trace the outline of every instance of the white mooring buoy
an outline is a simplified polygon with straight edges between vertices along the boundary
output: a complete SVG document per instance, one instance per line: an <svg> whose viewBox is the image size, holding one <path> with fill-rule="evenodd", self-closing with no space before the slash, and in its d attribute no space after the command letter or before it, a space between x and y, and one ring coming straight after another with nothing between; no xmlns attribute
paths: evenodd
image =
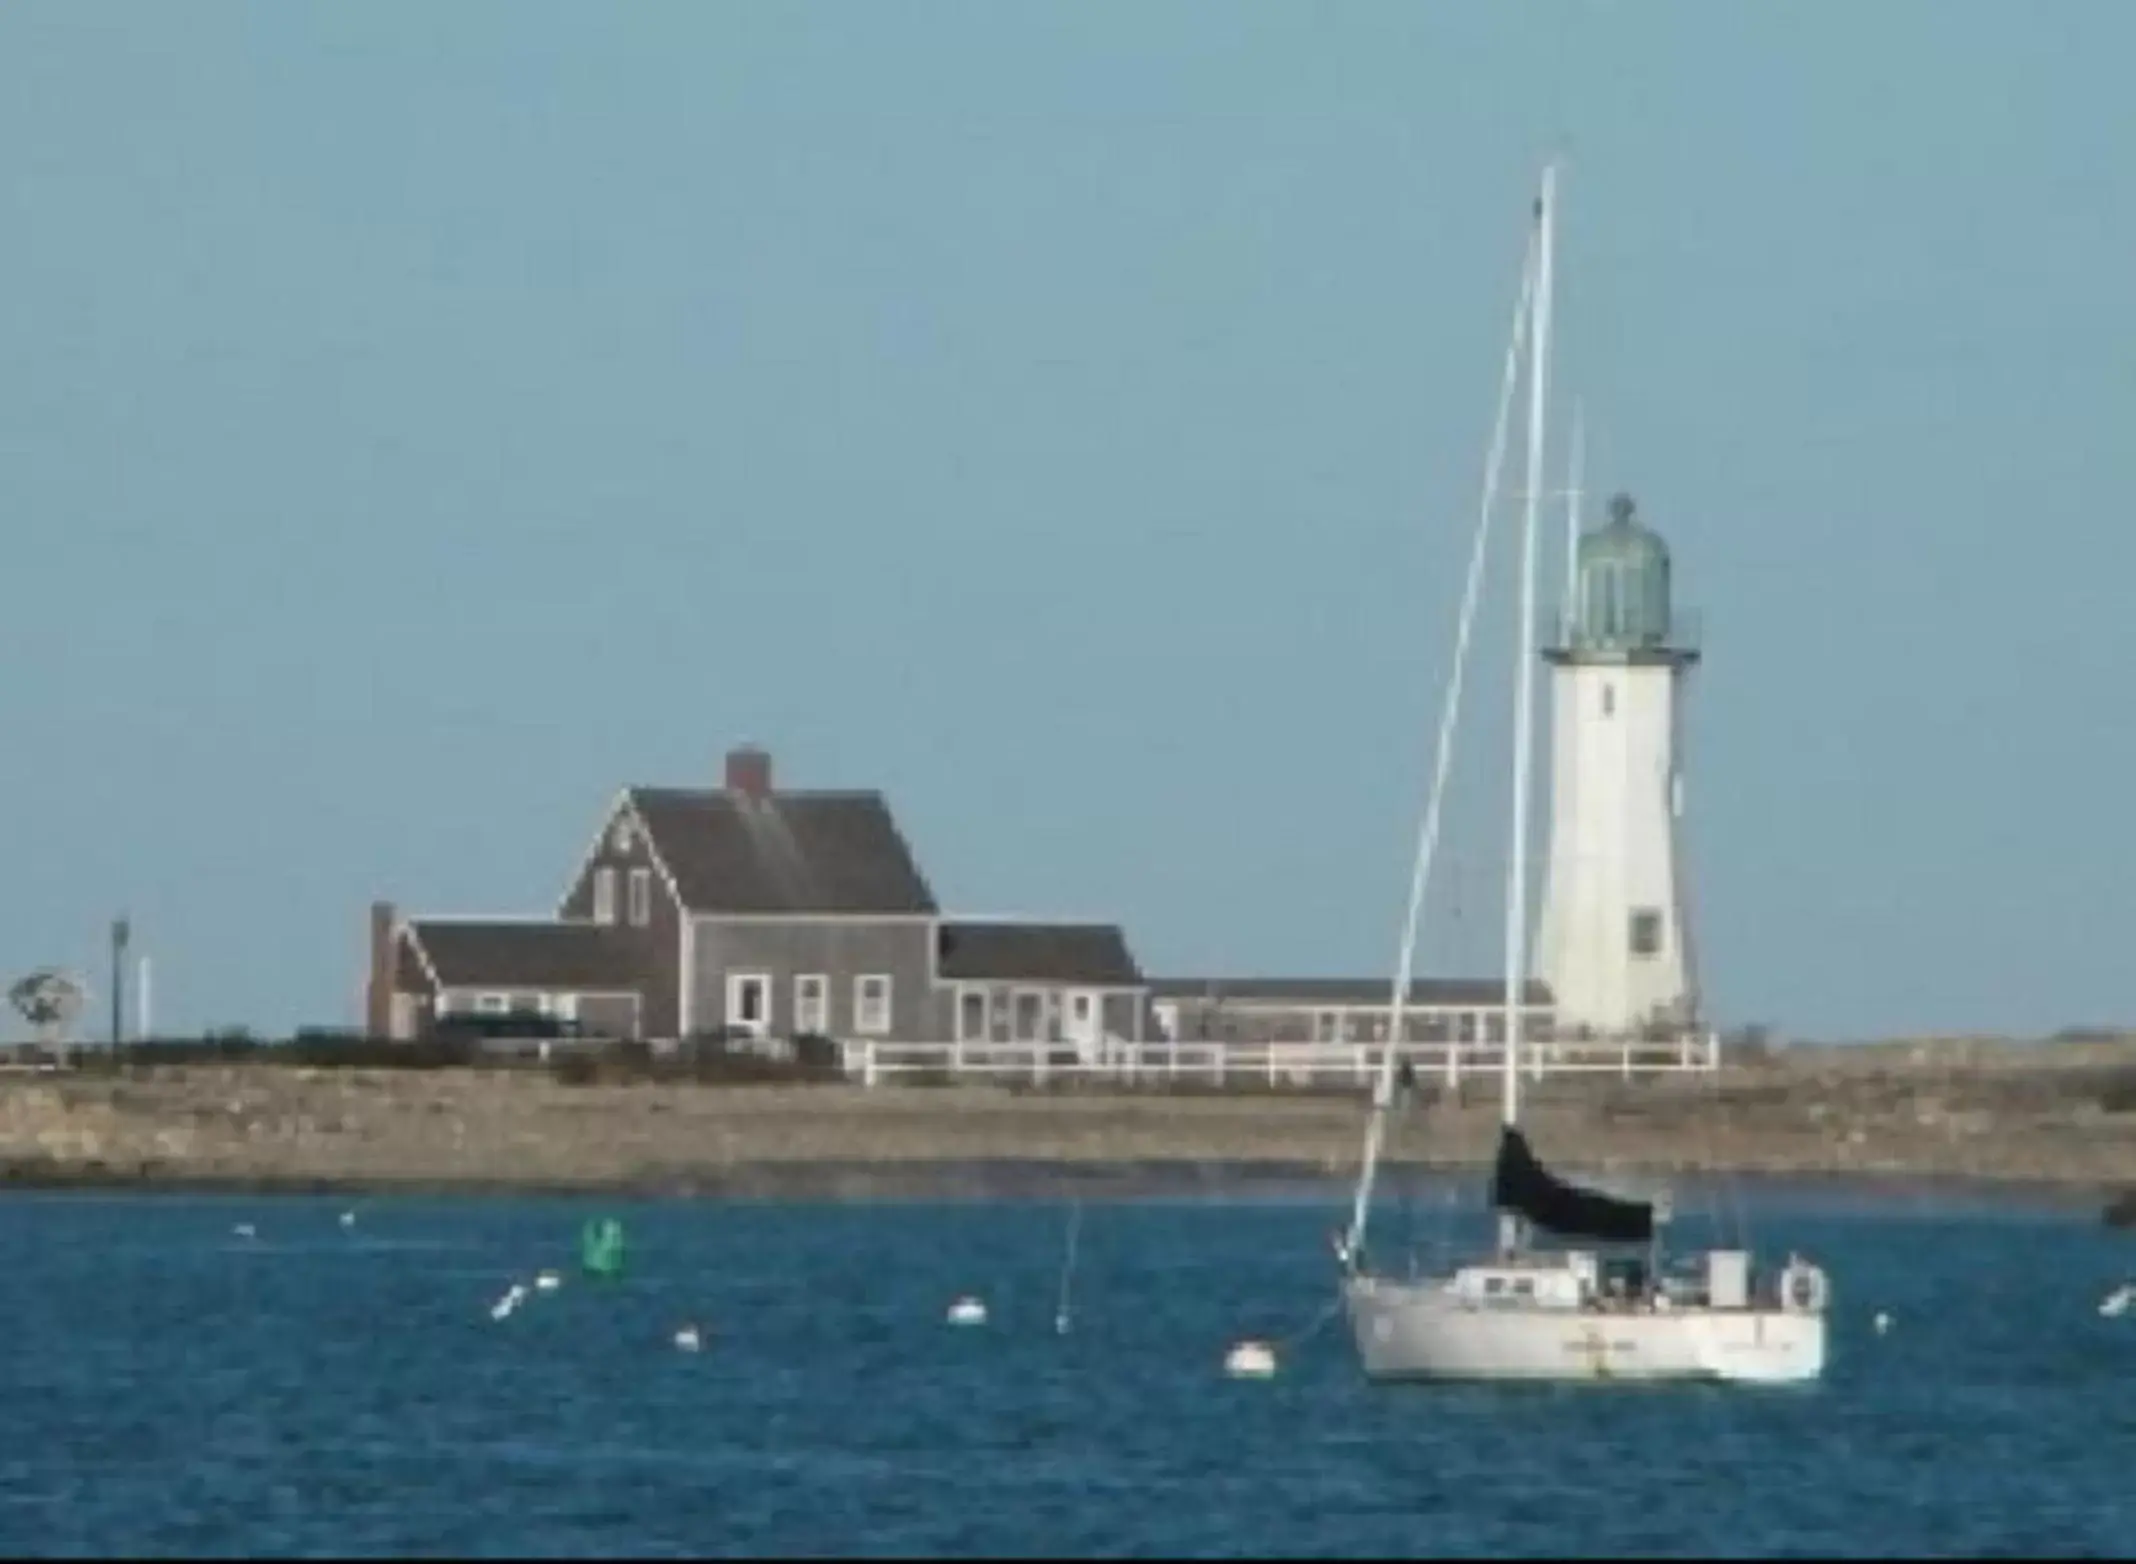
<svg viewBox="0 0 2136 1564"><path fill-rule="evenodd" d="M525 1285L515 1281L507 1290L492 1306L491 1317L495 1320L502 1320L510 1316L524 1300L528 1294Z"/></svg>
<svg viewBox="0 0 2136 1564"><path fill-rule="evenodd" d="M2107 1295L2098 1306L2098 1313L2105 1317L2117 1317L2126 1313L2136 1304L2136 1282L2123 1284Z"/></svg>
<svg viewBox="0 0 2136 1564"><path fill-rule="evenodd" d="M1876 1333L1880 1335L1887 1334L1892 1326L1891 1318L1888 1313L1879 1310L1873 1318L1873 1327Z"/></svg>
<svg viewBox="0 0 2136 1564"><path fill-rule="evenodd" d="M1268 1344L1257 1340L1245 1340L1233 1345L1224 1359L1224 1370L1227 1376L1235 1378L1270 1378L1275 1374L1277 1366L1275 1350Z"/></svg>
<svg viewBox="0 0 2136 1564"><path fill-rule="evenodd" d="M976 1326L985 1324L987 1317L986 1305L978 1298L968 1295L957 1298L950 1306L945 1317L948 1324L959 1326Z"/></svg>
<svg viewBox="0 0 2136 1564"><path fill-rule="evenodd" d="M699 1351L701 1347L701 1338L698 1328L693 1324L685 1324L675 1332L673 1339L675 1347L679 1350L691 1353Z"/></svg>
<svg viewBox="0 0 2136 1564"><path fill-rule="evenodd" d="M561 1283L560 1275L553 1271L543 1271L536 1277L536 1287L543 1292L553 1291L560 1287Z"/></svg>

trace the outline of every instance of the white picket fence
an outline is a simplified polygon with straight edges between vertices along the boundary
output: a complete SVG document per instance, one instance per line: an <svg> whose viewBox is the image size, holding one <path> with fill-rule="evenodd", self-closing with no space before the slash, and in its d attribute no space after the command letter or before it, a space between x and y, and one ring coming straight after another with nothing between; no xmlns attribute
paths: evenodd
<svg viewBox="0 0 2136 1564"><path fill-rule="evenodd" d="M936 1042L912 1043L856 1040L843 1043L845 1074L869 1087L921 1078L984 1081L1100 1080L1128 1086L1187 1082L1209 1085L1368 1086L1380 1068L1384 1044L1307 1041L1263 1043L1162 1042L1131 1043L1113 1040L1084 1051L1061 1043ZM1717 1032L1688 1032L1669 1039L1546 1040L1522 1044L1523 1074L1534 1080L1556 1075L1691 1074L1718 1070L1721 1054ZM1502 1071L1505 1051L1500 1043L1415 1042L1402 1050L1419 1084L1453 1084Z"/></svg>

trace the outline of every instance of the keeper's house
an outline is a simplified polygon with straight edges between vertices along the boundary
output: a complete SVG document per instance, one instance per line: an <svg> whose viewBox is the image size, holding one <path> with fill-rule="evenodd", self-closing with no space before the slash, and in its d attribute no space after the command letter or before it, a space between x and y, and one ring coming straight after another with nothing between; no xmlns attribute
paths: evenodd
<svg viewBox="0 0 2136 1564"><path fill-rule="evenodd" d="M1093 1062L1143 1037L1150 989L1117 925L946 917L879 792L777 789L767 753L747 747L729 753L720 788L628 787L607 810L553 916L517 919L405 916L387 902L372 907L366 1024L373 1035L417 1039L458 1018L546 1019L594 1036L664 1040L704 1034L776 1039L808 1035L901 1042L1055 1041Z"/></svg>

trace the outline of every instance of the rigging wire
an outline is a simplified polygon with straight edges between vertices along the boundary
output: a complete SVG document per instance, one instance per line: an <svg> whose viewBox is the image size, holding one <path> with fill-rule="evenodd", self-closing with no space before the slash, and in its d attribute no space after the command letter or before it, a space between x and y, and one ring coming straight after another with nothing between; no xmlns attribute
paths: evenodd
<svg viewBox="0 0 2136 1564"><path fill-rule="evenodd" d="M1405 1029L1405 1012L1425 891L1435 851L1451 751L1488 546L1491 515L1497 499L1519 358L1530 324L1538 280L1540 232L1531 235L1505 366L1482 498L1465 581L1454 654L1438 731L1434 768L1420 832L1391 1001L1387 1041L1375 1087L1361 1171L1347 1233L1341 1237L1342 1254L1354 1265L1359 1257ZM1457 1057L1450 1053L1449 1069L1458 1069Z"/></svg>

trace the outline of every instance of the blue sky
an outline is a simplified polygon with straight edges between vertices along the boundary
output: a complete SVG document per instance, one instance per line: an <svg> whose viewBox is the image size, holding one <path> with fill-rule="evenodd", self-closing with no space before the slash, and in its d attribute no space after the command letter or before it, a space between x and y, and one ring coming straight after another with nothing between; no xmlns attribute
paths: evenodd
<svg viewBox="0 0 2136 1564"><path fill-rule="evenodd" d="M2124 87L2136 6L1885 0L1876 5L1260 3L385 3L332 7L18 0L0 11L0 725L0 966L97 965L107 918L131 910L167 1028L353 1020L371 897L425 910L540 912L553 902L617 784L710 779L730 742L763 742L790 784L885 788L944 901L966 909L1120 917L1152 971L1384 972L1390 965L1529 202L1542 156L1566 149L1558 386L1585 399L1594 489L1629 488L1675 548L1680 597L1705 612L1708 659L1693 695L1689 803L1705 986L1720 1017L1824 1037L2136 1021L2127 796L2136 476L2136 118ZM1497 970L1511 571L1496 571L1426 968Z"/></svg>

